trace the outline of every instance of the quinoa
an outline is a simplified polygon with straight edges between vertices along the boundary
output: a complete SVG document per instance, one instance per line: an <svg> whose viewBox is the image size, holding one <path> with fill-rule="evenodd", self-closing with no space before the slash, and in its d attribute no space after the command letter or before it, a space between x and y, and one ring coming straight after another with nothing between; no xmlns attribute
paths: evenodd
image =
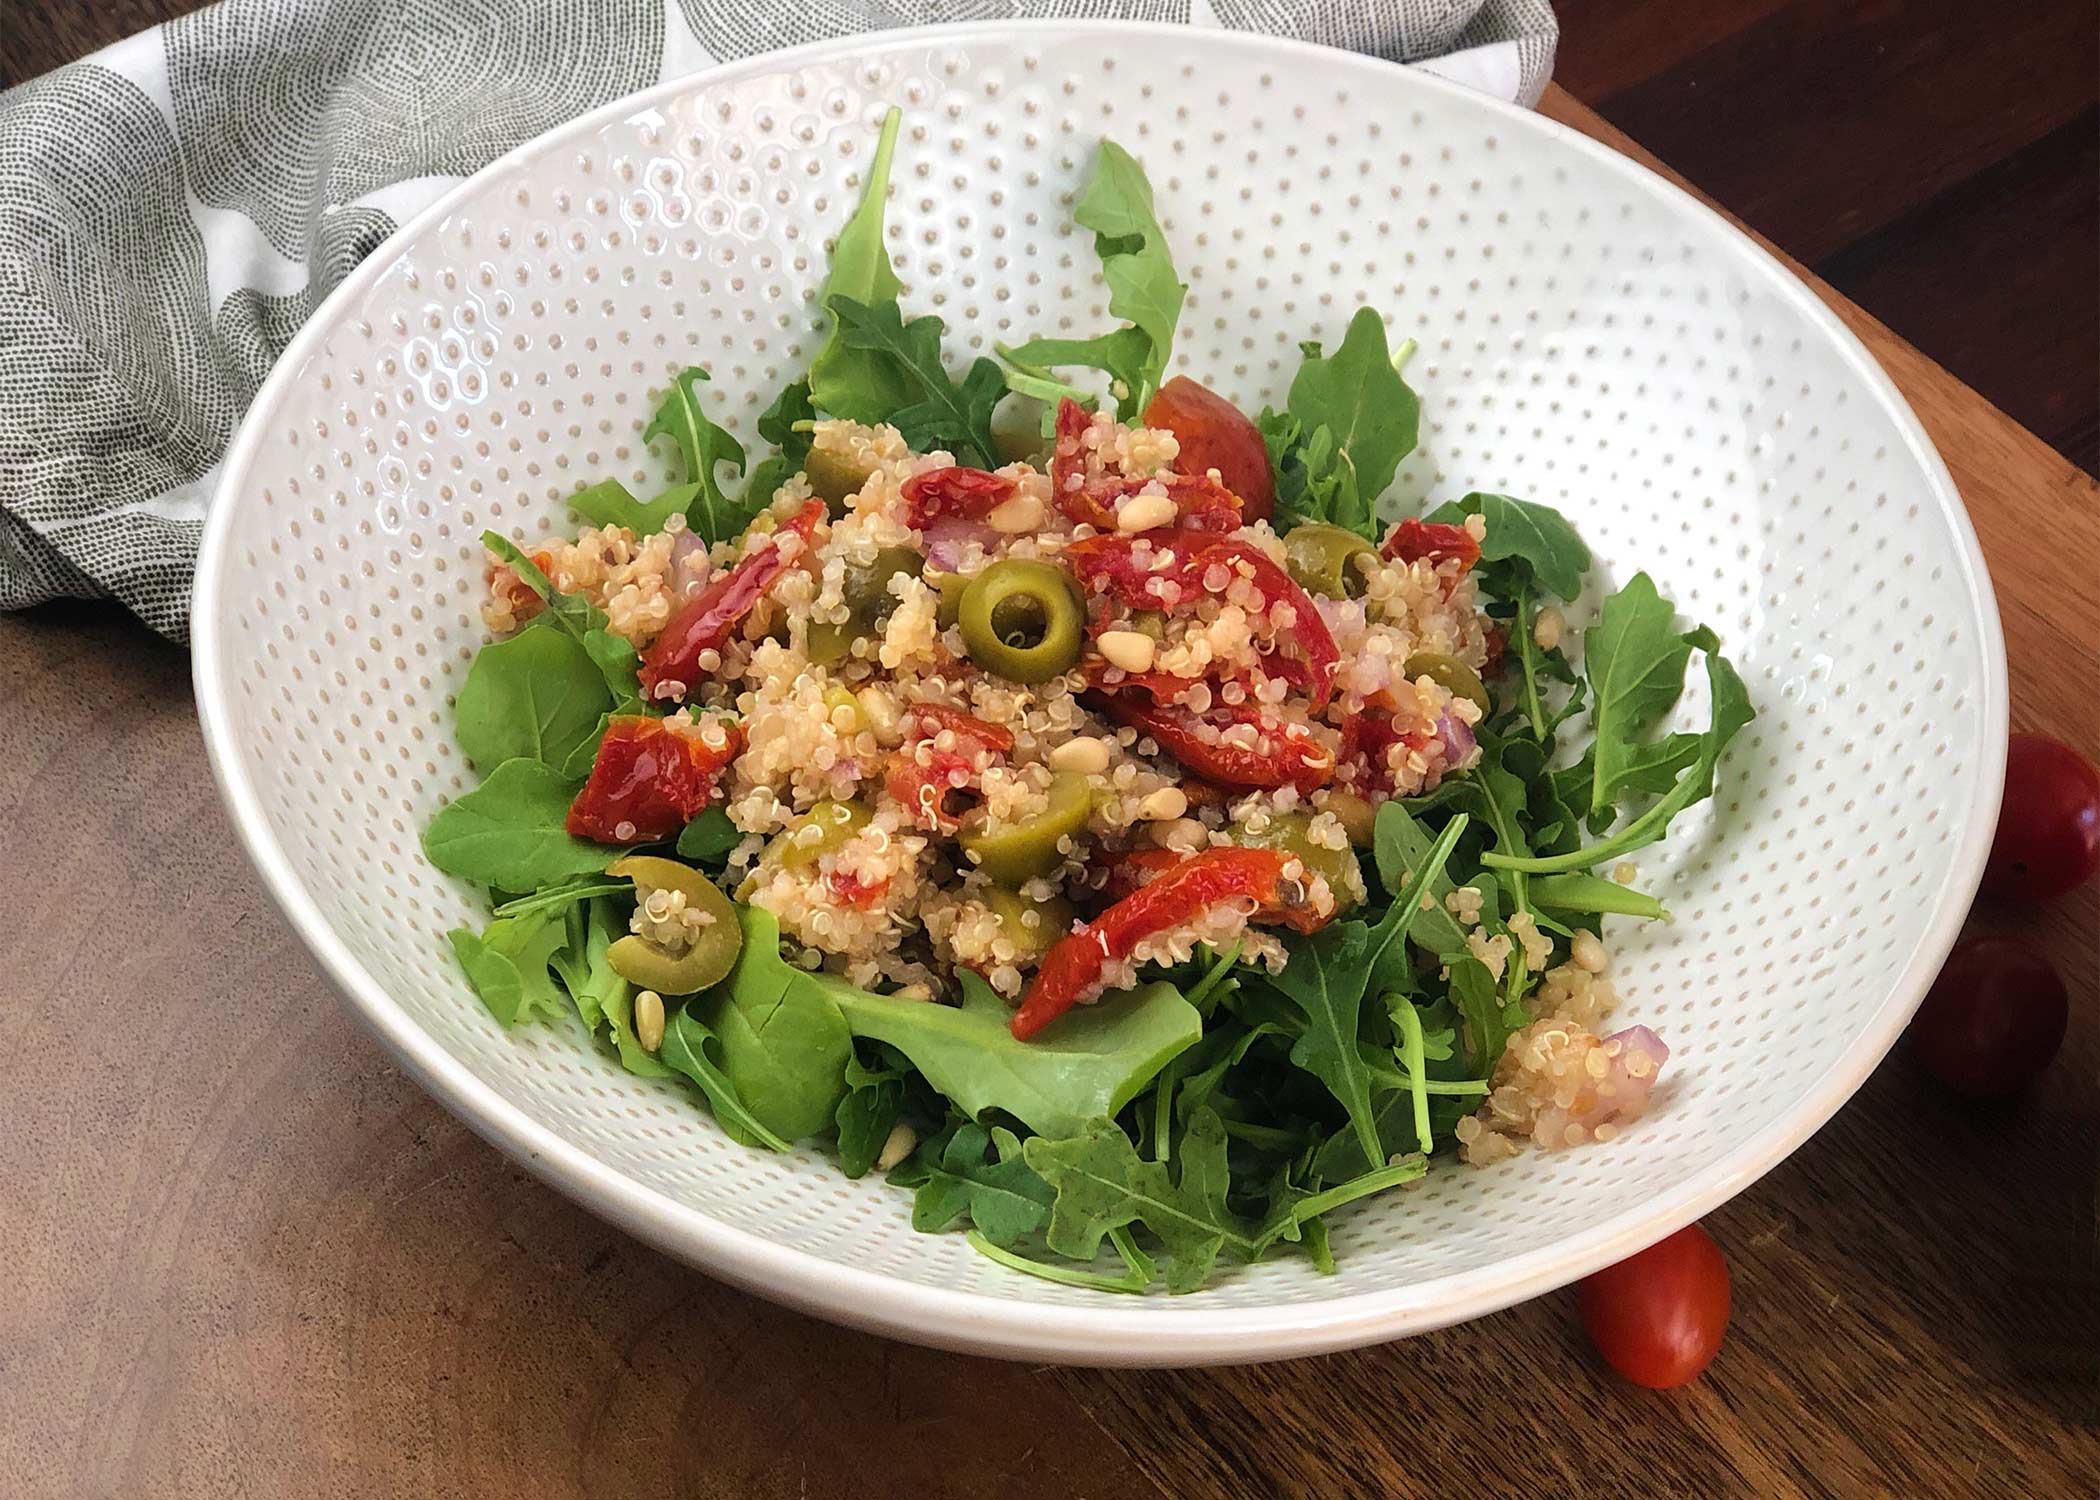
<svg viewBox="0 0 2100 1500"><path fill-rule="evenodd" d="M1082 767L1092 793L1084 826L1058 840L1052 868L1028 886L1028 910L1098 911L1106 898L1104 870L1128 852L1188 853L1267 836L1284 817L1311 850L1347 851L1342 820L1294 787L1206 795L1163 745L1102 715L1094 691L1115 691L1130 678L1094 647L1065 675L1025 686L977 670L959 628L940 625L943 574L971 575L1001 558L1050 561L1096 529L1067 519L1042 468L1015 462L997 471L1013 485L992 519L923 532L912 525L906 482L953 463L947 454L914 452L893 426L818 420L808 468L858 481L816 526L807 546L773 535L812 498L807 472L781 483L746 536L703 548L678 518L654 536L597 526L526 549L554 583L605 611L611 630L645 650L686 602L762 546L784 548L792 562L702 662L671 723L717 747L733 720L742 745L720 780L724 810L742 839L729 856L729 879L740 898L770 912L805 960L860 983L952 998L956 969L975 970L1003 996L1019 997L1052 933L1009 930L988 898L987 875L958 843L961 828L1019 824L1046 811L1060 766ZM1471 725L1478 711L1405 664L1426 650L1485 665L1488 632L1469 578L1451 564L1382 562L1366 571L1362 598L1312 602L1341 653L1331 701L1317 710L1279 664L1306 623L1288 600L1266 598L1245 561L1214 567L1194 597L1165 599L1145 618L1105 596L1090 604L1089 641L1122 632L1144 645L1153 677L1186 682L1175 702L1199 718L1198 738L1256 752L1284 732L1338 760L1349 750L1351 722L1375 715L1389 734L1350 765L1378 797L1422 793L1466 761L1452 724ZM1165 475L1180 454L1174 434L1093 415L1082 436L1082 481L1112 474L1130 481L1117 500L1148 526L1170 512ZM1240 942L1243 959L1280 969L1287 950L1235 902L1221 902L1147 938L1109 980L1128 984L1140 968ZM491 560L484 620L499 634L525 625L540 603L506 566ZM856 615L854 576L897 547L927 559L920 575L893 573L872 629ZM668 946L691 941L688 914L655 897L635 914L636 930ZM1360 876L1338 874L1343 890L1294 862L1298 886L1321 915L1365 895ZM1000 748L922 727L925 709L962 713L995 730ZM866 822L833 841L808 824L812 809L837 803L865 809ZM1285 548L1265 521L1235 535L1279 565ZM1141 541L1136 555L1158 568L1171 560ZM851 639L818 659L818 640Z"/></svg>

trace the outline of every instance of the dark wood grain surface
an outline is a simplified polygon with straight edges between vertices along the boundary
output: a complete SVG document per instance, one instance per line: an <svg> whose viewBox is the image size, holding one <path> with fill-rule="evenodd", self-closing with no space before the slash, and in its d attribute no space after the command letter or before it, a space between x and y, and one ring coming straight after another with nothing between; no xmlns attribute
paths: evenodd
<svg viewBox="0 0 2100 1500"><path fill-rule="evenodd" d="M205 771L182 654L113 611L73 605L0 619L0 1039L0 1494L42 1496L395 1495L937 1496L2076 1495L2100 1492L2094 1194L2100 1103L2099 911L2091 888L2039 914L1984 909L1974 923L2033 940L2072 982L2075 1018L2062 1058L2033 1096L2003 1109L1953 1108L1897 1053L1811 1143L1708 1221L1734 1267L1737 1312L1727 1349L1701 1383L1663 1396L1618 1386L1588 1355L1565 1294L1400 1345L1272 1367L1187 1373L1058 1371L938 1355L828 1327L724 1288L632 1242L511 1167L421 1094L334 1001L241 860ZM1833 295L1921 414L1969 502L2000 595L2011 655L2015 721L2100 753L2100 488L1949 373ZM2057 195L2075 238L2078 208L2055 167L2023 148L1901 212L1942 211L1950 227L1940 248L1884 257L1888 285L1931 291L1934 266L2003 264L2014 235L1945 206L1948 193ZM1686 6L1627 0L1597 22L1612 51L1650 54L1648 78L1683 69L1789 10L1900 13L1915 7ZM1988 277L1975 281L1965 338L2015 374L2022 337ZM1629 150L1609 128L1557 93L1547 111ZM0 24L11 66L22 53L17 1ZM2039 262L2072 257L2052 241L2024 247Z"/></svg>

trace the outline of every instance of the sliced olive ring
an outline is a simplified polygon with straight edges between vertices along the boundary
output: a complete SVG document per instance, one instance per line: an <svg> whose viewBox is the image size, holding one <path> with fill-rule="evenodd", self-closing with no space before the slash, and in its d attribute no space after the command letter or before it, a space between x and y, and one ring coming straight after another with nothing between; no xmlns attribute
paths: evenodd
<svg viewBox="0 0 2100 1500"><path fill-rule="evenodd" d="M682 898L683 910L704 914L684 947L670 948L636 932L618 939L607 949L607 960L617 975L635 986L669 996L692 994L718 983L733 970L743 942L735 908L726 895L699 870L670 859L632 854L611 864L606 873L633 880L638 903L646 909L657 892L671 892Z"/></svg>
<svg viewBox="0 0 2100 1500"><path fill-rule="evenodd" d="M1245 824L1236 823L1231 831L1234 840L1244 846L1275 849L1297 856L1309 870L1324 877L1340 911L1360 902L1364 889L1358 858L1351 848L1334 849L1313 841L1309 835L1312 816L1302 811L1269 815L1258 833L1249 831Z"/></svg>
<svg viewBox="0 0 2100 1500"><path fill-rule="evenodd" d="M841 589L850 617L844 622L812 622L808 634L809 657L817 665L830 666L850 656L854 643L877 634L898 601L888 586L893 578L902 575L919 577L924 559L910 547L895 546L882 548L870 563L847 568Z"/></svg>
<svg viewBox="0 0 2100 1500"><path fill-rule="evenodd" d="M1061 675L1075 666L1081 653L1084 612L1070 577L1052 565L1036 561L1009 559L994 563L970 581L959 600L958 621L969 657L983 670L1013 682L1035 685Z"/></svg>
<svg viewBox="0 0 2100 1500"><path fill-rule="evenodd" d="M1484 716L1492 712L1492 699L1478 673L1454 656L1436 652L1419 652L1406 659L1403 670L1410 681L1426 676L1456 698L1465 698L1474 703Z"/></svg>
<svg viewBox="0 0 2100 1500"><path fill-rule="evenodd" d="M1053 944L1071 930L1076 914L1070 902L1060 895L1053 895L1043 900L1032 899L1007 886L995 885L986 892L984 900L998 922L1002 933L1013 943L1017 953L1012 961L1017 965L1035 962Z"/></svg>
<svg viewBox="0 0 2100 1500"><path fill-rule="evenodd" d="M825 500L830 513L835 520L844 513L846 502L866 484L874 471L874 466L827 447L813 446L805 459L803 472L813 494Z"/></svg>
<svg viewBox="0 0 2100 1500"><path fill-rule="evenodd" d="M1044 811L1015 824L967 828L957 836L966 854L975 856L975 866L1005 885L1015 886L1056 870L1066 857L1060 841L1080 835L1085 830L1091 809L1091 790L1088 776L1079 772L1059 772L1053 779Z"/></svg>
<svg viewBox="0 0 2100 1500"><path fill-rule="evenodd" d="M1283 535L1287 571L1306 590L1334 599L1362 597L1368 585L1367 568L1376 568L1380 561L1377 551L1366 538L1340 527L1324 523L1308 522L1295 526ZM1358 559L1369 560L1359 567Z"/></svg>

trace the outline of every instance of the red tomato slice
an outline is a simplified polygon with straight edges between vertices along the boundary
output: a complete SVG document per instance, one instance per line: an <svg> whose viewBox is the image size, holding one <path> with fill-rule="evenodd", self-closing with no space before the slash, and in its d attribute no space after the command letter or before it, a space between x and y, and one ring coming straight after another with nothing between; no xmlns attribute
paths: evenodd
<svg viewBox="0 0 2100 1500"><path fill-rule="evenodd" d="M1144 425L1173 431L1180 449L1175 466L1182 474L1203 475L1215 469L1223 485L1240 499L1243 519L1249 521L1270 519L1274 508L1274 484L1267 449L1258 429L1236 406L1188 376L1177 376L1163 384L1143 413Z"/></svg>

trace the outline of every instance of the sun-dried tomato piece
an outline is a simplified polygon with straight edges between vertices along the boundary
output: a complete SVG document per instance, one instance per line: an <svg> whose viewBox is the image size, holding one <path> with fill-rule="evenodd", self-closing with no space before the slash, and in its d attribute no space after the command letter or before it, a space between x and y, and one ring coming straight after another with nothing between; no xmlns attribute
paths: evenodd
<svg viewBox="0 0 2100 1500"><path fill-rule="evenodd" d="M1102 991L1109 966L1126 962L1144 939L1196 920L1221 904L1232 903L1257 922L1281 922L1302 931L1317 930L1333 913L1314 909L1307 891L1307 875L1297 857L1280 850L1216 847L1191 855L1121 899L1049 948L1009 1026L1014 1037L1026 1041L1063 1013Z"/></svg>
<svg viewBox="0 0 2100 1500"><path fill-rule="evenodd" d="M1201 714L1182 706L1152 702L1141 693L1118 693L1101 705L1102 712L1148 736L1198 778L1219 786L1268 789L1289 785L1308 793L1333 779L1336 757L1307 727L1274 716L1255 703L1217 703Z"/></svg>
<svg viewBox="0 0 2100 1500"><path fill-rule="evenodd" d="M1112 471L1088 476L1084 438L1092 416L1068 397L1059 406L1050 472L1055 503L1069 519L1111 533L1117 529L1117 504L1148 489L1166 495L1176 506L1179 525L1192 529L1226 533L1237 529L1245 519L1241 498L1226 484L1205 470L1133 476Z"/></svg>
<svg viewBox="0 0 2100 1500"><path fill-rule="evenodd" d="M1224 488L1240 502L1233 508L1240 518L1233 523L1270 519L1274 506L1274 482L1266 445L1257 427L1233 404L1188 376L1176 376L1163 384L1143 413L1145 426L1172 431L1180 444L1175 466L1184 475L1205 476L1215 469Z"/></svg>
<svg viewBox="0 0 2100 1500"><path fill-rule="evenodd" d="M1433 565L1455 558L1459 562L1461 575L1472 568L1482 554L1479 543L1463 525L1429 522L1411 518L1399 522L1381 548L1383 557L1409 562L1428 561Z"/></svg>
<svg viewBox="0 0 2100 1500"><path fill-rule="evenodd" d="M698 727L681 727L646 715L616 715L609 718L588 779L569 810L565 824L570 835L602 843L633 844L674 837L712 800L721 774L739 752L743 738L737 725L713 719Z"/></svg>
<svg viewBox="0 0 2100 1500"><path fill-rule="evenodd" d="M1290 575L1257 547L1240 538L1184 529L1165 529L1135 534L1106 534L1073 541L1062 558L1092 591L1109 595L1133 610L1173 610L1202 596L1232 598L1236 582L1249 586L1249 614L1268 621L1271 639L1278 645L1271 671L1307 692L1316 712L1328 702L1341 654L1314 601Z"/></svg>
<svg viewBox="0 0 2100 1500"><path fill-rule="evenodd" d="M1011 731L944 704L923 703L912 706L905 716L906 737L902 746L890 756L885 775L885 791L909 810L916 825L925 830L953 834L961 825L961 811L950 805L956 793L970 793L993 758L1011 752L1015 742Z"/></svg>
<svg viewBox="0 0 2100 1500"><path fill-rule="evenodd" d="M870 910L878 904L886 892L890 882L887 877L877 880L866 880L853 872L834 870L825 877L828 887L833 897L844 906L859 910Z"/></svg>
<svg viewBox="0 0 2100 1500"><path fill-rule="evenodd" d="M1387 754L1396 745L1418 750L1430 743L1427 736L1402 732L1394 715L1375 704L1367 704L1362 712L1349 716L1342 729L1342 744L1337 759L1337 777L1340 783L1359 794L1379 801L1392 795L1396 788L1395 775Z"/></svg>
<svg viewBox="0 0 2100 1500"><path fill-rule="evenodd" d="M914 530L922 530L936 520L947 518L981 520L1016 491L1018 483L1011 477L977 469L955 466L916 473L900 485L900 493L906 504L906 521Z"/></svg>
<svg viewBox="0 0 2100 1500"><path fill-rule="evenodd" d="M704 675L699 659L706 651L719 650L745 616L802 555L826 509L823 500L814 499L750 549L731 569L711 582L671 620L642 658L639 673L644 692L652 699L683 701Z"/></svg>

